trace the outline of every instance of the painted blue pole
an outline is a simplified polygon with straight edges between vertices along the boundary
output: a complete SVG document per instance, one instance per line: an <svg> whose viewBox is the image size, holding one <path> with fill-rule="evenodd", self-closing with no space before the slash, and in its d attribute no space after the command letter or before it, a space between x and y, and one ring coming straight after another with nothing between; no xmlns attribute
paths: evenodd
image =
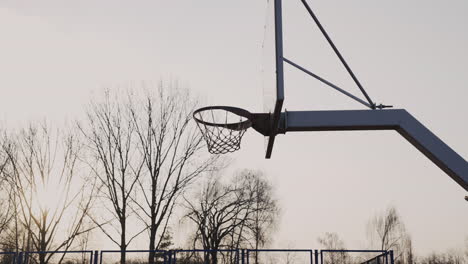
<svg viewBox="0 0 468 264"><path fill-rule="evenodd" d="M95 252L94 250L94 257L92 257L92 263L94 264L98 264L99 251L98 253L97 249ZM102 258L101 260L101 264L102 264Z"/></svg>
<svg viewBox="0 0 468 264"><path fill-rule="evenodd" d="M17 256L17 262L18 264L22 264L23 262L23 252L19 252Z"/></svg>

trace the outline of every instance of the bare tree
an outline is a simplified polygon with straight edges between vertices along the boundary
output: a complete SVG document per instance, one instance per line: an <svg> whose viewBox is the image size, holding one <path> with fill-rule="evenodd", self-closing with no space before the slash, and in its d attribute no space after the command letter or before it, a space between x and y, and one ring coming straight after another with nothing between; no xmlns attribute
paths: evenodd
<svg viewBox="0 0 468 264"><path fill-rule="evenodd" d="M3 145L3 150L8 157L10 162L7 170L13 180L16 206L14 214L18 217L15 221L21 223L23 234L26 236L21 239L23 244L21 250L51 251L51 254L39 254L37 261L42 264L47 263L56 251L69 249L77 237L89 231L82 228L84 220L91 205L92 199L90 195L93 185L88 182L82 183L77 163L81 147L80 143L72 133L61 134L58 130L53 132L45 122L40 124L30 124L26 129L22 129L19 134L10 138L7 143ZM20 238L16 237L17 249ZM19 235L17 226L15 236Z"/></svg>
<svg viewBox="0 0 468 264"><path fill-rule="evenodd" d="M200 153L205 151L203 139L192 119L192 114L195 109L197 102L191 98L187 90L178 88L176 84L170 84L167 88L161 83L158 89L146 90L143 96L132 94L129 107L144 165L140 176L137 180L139 189L135 198L138 209L139 215L149 232L149 263L154 264L156 254L153 250L159 249L166 234L169 221L178 198L197 177L214 169L218 156L212 155L206 158Z"/></svg>
<svg viewBox="0 0 468 264"><path fill-rule="evenodd" d="M403 261L399 258L401 258L405 255L405 251L407 247L409 241L411 241L407 233L403 222L395 207L391 206L382 214L378 214L373 217L368 223L367 228L368 236L370 240L371 244L378 246L382 250L394 250L395 254L395 262Z"/></svg>
<svg viewBox="0 0 468 264"><path fill-rule="evenodd" d="M267 218L275 218L277 211L276 201L271 198L266 199L266 197L271 197L271 193L256 194L261 188L255 185L261 180L257 180L258 175L254 173L246 173L246 171L233 178L231 184L223 185L218 178L212 178L207 183L197 198L191 200L185 199L188 206L188 212L186 215L196 226L196 233L194 243L200 242L204 249L215 250L210 252L211 258L211 263L217 264L217 250L224 248L236 248L247 244L251 245L258 244L257 240L258 236L251 230L258 230L259 226L267 222L260 222L260 215L270 212L272 215ZM256 198L264 197L262 201L259 201L259 205L256 205ZM269 191L272 189L264 188L263 191ZM267 229L262 226L262 232ZM261 211L257 216L257 210Z"/></svg>
<svg viewBox="0 0 468 264"><path fill-rule="evenodd" d="M417 264L463 264L467 263L468 259L465 258L462 251L452 249L444 253L436 253L434 252L418 260Z"/></svg>
<svg viewBox="0 0 468 264"><path fill-rule="evenodd" d="M235 189L228 188L224 186L216 178L210 180L205 186L197 200L193 202L187 199L188 209L187 217L196 224L196 231L194 243L200 242L205 250L218 250L224 246L223 241L231 235L235 229L242 225L243 214L241 215L244 210L247 202L237 200ZM212 263L217 264L217 251L212 251L211 254Z"/></svg>
<svg viewBox="0 0 468 264"><path fill-rule="evenodd" d="M343 251L346 249L345 246L344 242L339 238L338 234L326 232L323 236L319 237L318 240L319 244L325 249L334 250L344 250L341 252L329 252L325 254L325 259L326 263L335 264L345 264L349 263L351 258L350 257L348 253Z"/></svg>
<svg viewBox="0 0 468 264"><path fill-rule="evenodd" d="M276 226L277 220L279 213L279 208L273 194L273 187L269 181L264 176L261 171L243 170L238 174L234 180L238 184L242 184L244 188L248 188L249 192L253 194L253 198L251 212L247 212L248 218L245 222L247 229L251 232L254 248L257 249L266 245L269 241L271 234ZM254 255L254 263L257 264L259 261L259 255L257 250ZM239 240L234 247L239 248L242 236L238 235ZM244 231L242 228L240 232Z"/></svg>
<svg viewBox="0 0 468 264"><path fill-rule="evenodd" d="M14 190L12 181L10 176L7 171L9 163L10 163L8 155L3 151L3 146L7 145L5 134L1 134L0 137L0 199L0 203L2 207L0 211L0 238L3 238L10 227L12 221L15 216L14 211ZM4 247L7 245L3 244L2 247Z"/></svg>
<svg viewBox="0 0 468 264"><path fill-rule="evenodd" d="M114 95L106 89L102 101L92 101L87 111L87 119L85 124L78 124L79 128L86 140L89 152L87 156L87 161L101 185L102 210L108 213L99 214L104 217L109 216L104 220L89 216L108 238L119 247L121 251L120 260L121 264L125 264L127 247L136 237L146 230L144 229L136 232L130 236L127 236L128 228L128 220L134 211L130 204L132 200L131 195L133 194L144 165L144 161L141 157L137 144L137 136L135 124L132 120L132 114L129 108L128 98L123 98L117 91ZM116 227L113 223L114 218L118 223ZM105 226L101 223L110 223Z"/></svg>
<svg viewBox="0 0 468 264"><path fill-rule="evenodd" d="M402 251L401 259L401 263L409 264L413 264L416 263L416 258L414 254L414 252L412 240L410 235L408 234L407 234L404 239L402 243L403 253Z"/></svg>

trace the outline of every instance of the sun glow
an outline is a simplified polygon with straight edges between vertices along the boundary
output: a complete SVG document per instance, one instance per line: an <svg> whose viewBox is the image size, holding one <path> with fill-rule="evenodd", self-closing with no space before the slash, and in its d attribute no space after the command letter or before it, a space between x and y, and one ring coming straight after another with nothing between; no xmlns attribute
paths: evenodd
<svg viewBox="0 0 468 264"><path fill-rule="evenodd" d="M66 195L64 195L64 186L60 186L56 181L50 180L46 182L35 183L37 184L33 194L32 201L32 208L34 214L42 214L47 212L49 213L54 212L61 209L60 208L64 204L64 200L66 200Z"/></svg>

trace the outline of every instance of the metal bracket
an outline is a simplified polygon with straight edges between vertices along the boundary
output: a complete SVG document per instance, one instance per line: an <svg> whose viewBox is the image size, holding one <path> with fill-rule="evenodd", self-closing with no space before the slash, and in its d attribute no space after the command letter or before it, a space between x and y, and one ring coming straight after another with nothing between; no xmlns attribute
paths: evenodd
<svg viewBox="0 0 468 264"><path fill-rule="evenodd" d="M269 136L271 133L272 128L271 121L271 116L270 114L260 113L253 113L250 115L251 123L252 121L252 126L256 131L265 136Z"/></svg>

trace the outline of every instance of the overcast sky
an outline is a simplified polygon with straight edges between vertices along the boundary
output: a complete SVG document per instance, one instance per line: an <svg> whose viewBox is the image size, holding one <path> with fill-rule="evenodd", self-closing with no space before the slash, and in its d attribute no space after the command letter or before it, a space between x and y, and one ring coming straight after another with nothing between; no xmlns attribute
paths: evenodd
<svg viewBox="0 0 468 264"><path fill-rule="evenodd" d="M133 1L88 0L84 1L36 1L0 0L0 118L4 124L15 125L28 120L46 117L57 122L82 115L84 104L98 89L129 85L138 86L138 82L176 79L202 97L206 103L238 106L253 111L262 111L261 48L265 18L265 0ZM318 248L316 237L325 232L338 232L350 249L366 247L365 224L371 216L392 204L398 208L411 235L418 254L462 246L468 234L468 203L462 199L467 194L464 190L395 132L344 132L300 133L278 136L271 160L264 160L263 137L251 130L245 136L241 151L232 155L234 161L230 170L245 168L264 170L274 183L281 203L282 217L274 245L278 247ZM379 1L367 0L348 1L330 0L315 0L312 5L318 16L373 99L378 103L391 104L398 108L405 108L466 159L468 155L468 75L466 71L468 59L468 2L461 0L440 1L406 0ZM299 1L287 0L284 5L285 56L358 95L357 91ZM361 109L361 105L339 94L292 68L285 67L285 107L289 110Z"/></svg>

